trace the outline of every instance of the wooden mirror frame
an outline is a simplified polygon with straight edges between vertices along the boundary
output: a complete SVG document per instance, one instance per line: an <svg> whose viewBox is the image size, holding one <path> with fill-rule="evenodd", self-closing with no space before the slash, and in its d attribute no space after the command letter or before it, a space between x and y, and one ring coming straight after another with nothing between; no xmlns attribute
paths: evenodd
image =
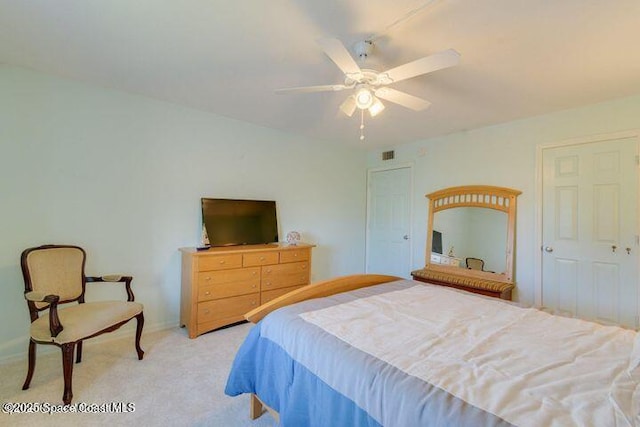
<svg viewBox="0 0 640 427"><path fill-rule="evenodd" d="M426 195L429 200L429 207L425 269L444 273L496 281L513 285L515 232L515 226L517 203L515 198L522 193L517 190L501 187L481 185L473 185L471 186L460 186L443 189ZM506 268L503 273L496 273L466 269L458 267L432 263L431 260L434 214L440 211L459 207L474 207L487 208L505 212L507 217Z"/></svg>

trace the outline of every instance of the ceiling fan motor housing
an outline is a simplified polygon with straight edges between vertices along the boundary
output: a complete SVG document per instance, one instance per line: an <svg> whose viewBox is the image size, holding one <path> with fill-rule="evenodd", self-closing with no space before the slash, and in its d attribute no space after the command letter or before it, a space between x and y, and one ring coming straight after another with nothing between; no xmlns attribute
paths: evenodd
<svg viewBox="0 0 640 427"><path fill-rule="evenodd" d="M358 75L349 75L345 76L345 85L350 87L357 86L361 84L367 84L371 86L375 86L386 85L392 83L392 80L384 73L378 73L377 71L369 69L362 69Z"/></svg>
<svg viewBox="0 0 640 427"><path fill-rule="evenodd" d="M372 41L364 40L366 41L361 41L356 43L354 46L354 51L358 58L362 60L366 59L366 57L370 55L373 49L373 43Z"/></svg>

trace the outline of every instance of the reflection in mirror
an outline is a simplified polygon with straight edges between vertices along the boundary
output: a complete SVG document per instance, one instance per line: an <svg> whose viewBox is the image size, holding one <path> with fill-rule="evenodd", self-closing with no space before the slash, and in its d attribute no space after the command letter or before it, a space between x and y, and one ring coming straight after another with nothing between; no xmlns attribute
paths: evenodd
<svg viewBox="0 0 640 427"><path fill-rule="evenodd" d="M434 214L433 230L440 232L442 236L442 253L446 255L452 254L456 258L460 259L459 267L466 268L465 258L476 258L484 261L483 270L500 274L506 272L507 242L507 213L493 209L474 207L458 207L440 211Z"/></svg>

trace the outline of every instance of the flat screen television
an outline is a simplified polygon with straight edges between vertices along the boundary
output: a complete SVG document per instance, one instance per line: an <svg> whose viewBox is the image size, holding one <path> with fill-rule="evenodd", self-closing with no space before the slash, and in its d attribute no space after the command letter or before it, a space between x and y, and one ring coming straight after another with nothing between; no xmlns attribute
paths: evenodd
<svg viewBox="0 0 640 427"><path fill-rule="evenodd" d="M221 199L215 198L201 198L202 218L210 246L225 246L274 243L278 241L278 231L275 201L254 200Z"/></svg>
<svg viewBox="0 0 640 427"><path fill-rule="evenodd" d="M432 240L432 247L431 251L435 253L442 254L442 236L441 232L434 230L433 229Z"/></svg>

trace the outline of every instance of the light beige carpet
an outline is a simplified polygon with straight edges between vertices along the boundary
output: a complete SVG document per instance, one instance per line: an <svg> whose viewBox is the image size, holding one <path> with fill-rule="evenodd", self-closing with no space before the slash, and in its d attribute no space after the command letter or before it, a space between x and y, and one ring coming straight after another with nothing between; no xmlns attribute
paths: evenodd
<svg viewBox="0 0 640 427"><path fill-rule="evenodd" d="M143 335L142 346L145 351L144 359L138 362L132 337L94 344L87 342L83 351L83 362L74 365L73 380L73 403L102 404L113 402L134 403L135 412L104 414L0 414L0 426L133 426L276 426L274 419L267 413L254 421L249 420L249 400L247 394L232 398L224 395L224 387L234 355L252 325L243 324L206 334L194 339L189 339L184 329L177 328ZM61 354L57 352L39 355L30 389L22 391L27 365L25 360L0 365L0 404L26 402L61 404L63 388Z"/></svg>

